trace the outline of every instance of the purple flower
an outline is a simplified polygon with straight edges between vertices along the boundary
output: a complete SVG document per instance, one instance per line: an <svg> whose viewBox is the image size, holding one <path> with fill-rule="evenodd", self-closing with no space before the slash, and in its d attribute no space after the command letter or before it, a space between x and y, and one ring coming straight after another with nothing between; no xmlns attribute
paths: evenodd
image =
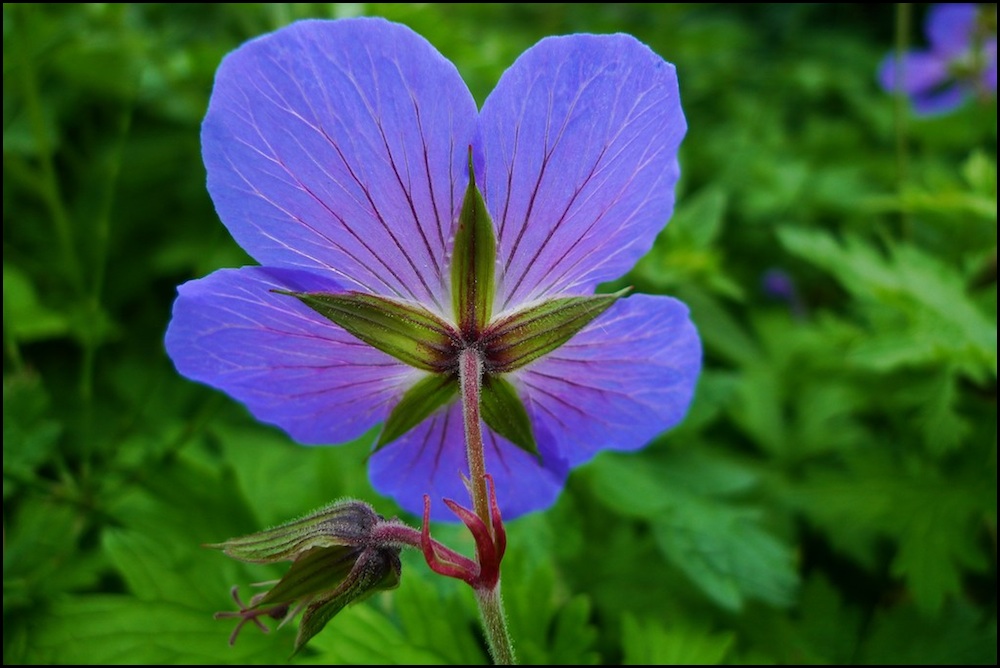
<svg viewBox="0 0 1000 668"><path fill-rule="evenodd" d="M493 320L553 298L592 294L597 284L622 276L648 248L672 212L679 144L686 130L673 67L629 35L577 35L544 39L518 58L479 111L455 67L412 29L380 19L361 18L332 21L303 21L247 43L223 59L201 133L209 188L219 216L237 241L261 266L225 269L180 286L165 344L180 374L230 393L262 421L278 425L303 444L330 444L353 440L389 416L407 390L430 374L360 340L287 292L364 293L419 306L443 321L454 323L450 264L457 223L469 181L469 156L497 237ZM538 451L537 457L486 429L485 456L507 518L552 504L571 469L603 449L636 450L684 417L700 367L701 346L684 304L667 297L638 295L619 300L561 347L504 375L527 410ZM454 399L370 457L371 482L411 512L422 513L424 496L463 498L466 468L461 407ZM453 519L439 503L437 519Z"/></svg>
<svg viewBox="0 0 1000 668"><path fill-rule="evenodd" d="M778 268L770 268L761 277L761 288L765 295L772 299L786 302L792 314L798 318L804 318L806 314L806 308L799 295L794 279L788 272Z"/></svg>
<svg viewBox="0 0 1000 668"><path fill-rule="evenodd" d="M883 88L891 92L901 88L911 99L916 113L923 115L946 113L958 107L972 94L983 96L997 90L997 62L996 9L979 8L976 4L934 4L927 13L925 28L930 49L909 51L899 60L894 53L886 56L879 68L878 79Z"/></svg>

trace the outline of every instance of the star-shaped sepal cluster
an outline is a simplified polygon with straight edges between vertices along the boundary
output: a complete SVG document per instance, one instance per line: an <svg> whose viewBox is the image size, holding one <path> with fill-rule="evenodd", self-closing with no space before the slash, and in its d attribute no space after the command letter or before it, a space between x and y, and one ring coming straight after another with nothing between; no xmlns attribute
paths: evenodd
<svg viewBox="0 0 1000 668"><path fill-rule="evenodd" d="M364 342L427 374L405 392L385 422L376 450L397 439L457 396L459 388L458 359L464 350L475 349L482 360L481 416L491 429L519 447L537 456L538 450L527 411L515 387L504 376L531 363L563 345L627 292L581 296L560 296L540 300L494 317L493 303L496 292L496 242L493 224L475 180L470 151L469 181L454 240L451 273L454 322L450 322L420 304L368 293L282 292L295 297Z"/></svg>

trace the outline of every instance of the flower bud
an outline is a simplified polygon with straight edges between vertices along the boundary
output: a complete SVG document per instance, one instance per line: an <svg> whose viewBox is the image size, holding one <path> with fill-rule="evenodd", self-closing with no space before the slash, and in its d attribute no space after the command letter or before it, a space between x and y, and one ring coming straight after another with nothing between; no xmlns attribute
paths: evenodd
<svg viewBox="0 0 1000 668"><path fill-rule="evenodd" d="M295 646L296 653L337 614L347 605L361 601L377 591L393 589L399 584L401 571L400 546L377 535L375 529L386 521L368 505L360 501L348 500L334 503L302 518L265 531L207 546L221 550L233 558L252 563L292 562L291 569L267 591L257 594L244 606L234 586L233 595L240 611L216 613L216 618L238 618L239 622L230 639L232 645L244 623L252 622L267 633L267 627L258 619L264 615L280 620L282 625L303 611Z"/></svg>

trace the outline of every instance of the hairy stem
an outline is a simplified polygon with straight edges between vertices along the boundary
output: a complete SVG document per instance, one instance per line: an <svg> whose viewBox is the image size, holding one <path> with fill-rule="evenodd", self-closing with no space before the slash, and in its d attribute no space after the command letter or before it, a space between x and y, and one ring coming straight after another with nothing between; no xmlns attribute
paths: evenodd
<svg viewBox="0 0 1000 668"><path fill-rule="evenodd" d="M500 581L498 581L494 589L475 589L477 603L479 607L489 644L490 653L496 665L515 665L516 661L511 640L509 635L504 608L502 603Z"/></svg>
<svg viewBox="0 0 1000 668"><path fill-rule="evenodd" d="M466 450L469 469L471 492L474 511L492 531L487 488L480 412L482 361L479 351L467 347L461 354L459 362L460 368L460 386L466 442Z"/></svg>
<svg viewBox="0 0 1000 668"><path fill-rule="evenodd" d="M406 547L421 550L422 544L421 531L395 520L378 524L372 532L371 537L377 545L384 542L395 544L400 547ZM467 558L437 541L432 539L435 552L442 557L454 563L460 563Z"/></svg>
<svg viewBox="0 0 1000 668"><path fill-rule="evenodd" d="M482 377L482 354L474 348L467 348L460 354L459 367L460 392L466 440L466 447L470 478L469 482L474 510L496 538L490 511L489 494L487 485L480 412ZM491 656L497 665L513 665L515 661L513 647L509 634L501 596L500 579L492 588L474 588Z"/></svg>

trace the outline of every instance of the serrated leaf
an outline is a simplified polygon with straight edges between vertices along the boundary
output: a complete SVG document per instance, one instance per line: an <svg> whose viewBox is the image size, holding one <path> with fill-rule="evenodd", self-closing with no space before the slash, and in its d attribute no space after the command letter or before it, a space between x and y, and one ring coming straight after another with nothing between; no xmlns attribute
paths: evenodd
<svg viewBox="0 0 1000 668"><path fill-rule="evenodd" d="M328 631L313 638L309 644L310 650L319 651L320 664L369 665L438 665L446 663L446 655L442 653L441 646L446 643L439 639L433 645L423 646L414 643L394 622L391 617L370 603L351 607L343 611Z"/></svg>
<svg viewBox="0 0 1000 668"><path fill-rule="evenodd" d="M966 601L955 601L940 615L928 616L912 606L903 605L877 610L855 661L865 665L997 665L997 632L996 617L988 618Z"/></svg>
<svg viewBox="0 0 1000 668"><path fill-rule="evenodd" d="M143 601L169 601L202 608L206 615L226 606L226 592L237 582L268 579L260 575L271 571L254 570L253 580L248 579L246 566L207 549L202 545L234 535L245 534L258 526L231 477L199 466L186 457L180 457L156 469L155 474L122 496L109 511L118 527L106 529L102 539L102 546L135 596Z"/></svg>
<svg viewBox="0 0 1000 668"><path fill-rule="evenodd" d="M735 633L715 633L702 629L693 628L687 625L672 625L668 630L651 620L642 623L629 613L623 617L623 633L624 665L718 665L723 663L735 644L736 638Z"/></svg>
<svg viewBox="0 0 1000 668"><path fill-rule="evenodd" d="M951 596L960 592L965 571L981 571L988 565L975 531L985 513L996 507L995 477L943 479L931 470L902 475L895 460L880 461L870 455L850 461L853 468L841 474L829 472L798 484L788 497L792 504L800 507L811 521L824 528L836 547L871 567L875 565L874 549L888 537L896 543L897 551L891 565L893 574L903 579L916 604L927 613L937 612Z"/></svg>
<svg viewBox="0 0 1000 668"><path fill-rule="evenodd" d="M54 452L63 429L62 424L50 416L49 398L39 376L29 372L7 375L3 381L3 449L4 495L5 499L16 491L20 482L34 479L38 468L45 463Z"/></svg>
<svg viewBox="0 0 1000 668"><path fill-rule="evenodd" d="M455 317L461 331L468 339L474 339L486 326L492 316L493 302L496 288L495 283L496 243L492 220L475 181L470 147L469 152L469 182L461 211L455 236L451 271L453 302Z"/></svg>
<svg viewBox="0 0 1000 668"><path fill-rule="evenodd" d="M147 664L154 665L242 663L283 663L288 657L288 644L260 634L247 634L233 648L226 643L230 629L212 620L208 611L164 601L142 601L131 597L108 595L90 595L67 598L54 602L46 612L28 621L29 642L21 659L25 663L79 665Z"/></svg>
<svg viewBox="0 0 1000 668"><path fill-rule="evenodd" d="M379 426L374 427L366 434L351 442L332 447L304 449L282 433L256 424L236 426L217 420L211 427L212 438L221 446L227 464L232 467L241 497L252 508L257 519L256 528L276 525L301 513L304 508L316 508L328 503L332 497L342 497L375 499L365 472L365 457L371 451ZM214 538L213 543L227 536L220 535ZM274 471L281 471L283 475L275 475Z"/></svg>
<svg viewBox="0 0 1000 668"><path fill-rule="evenodd" d="M624 516L648 519L654 519L667 508L682 503L690 496L721 498L745 493L755 488L760 483L760 476L744 465L709 450L694 451L676 451L656 459L644 455L632 456L607 453L600 455L595 464L587 470L591 490L599 500Z"/></svg>
<svg viewBox="0 0 1000 668"><path fill-rule="evenodd" d="M503 317L490 324L480 342L483 346L484 362L487 372L506 373L522 367L561 346L630 290L626 289L613 294L552 299Z"/></svg>
<svg viewBox="0 0 1000 668"><path fill-rule="evenodd" d="M301 293L277 290L277 293L295 297L320 314L343 328L361 340L413 367L427 371L446 371L453 363L458 337L450 325L422 307L375 295L353 292L340 294L328 293Z"/></svg>
<svg viewBox="0 0 1000 668"><path fill-rule="evenodd" d="M28 275L13 266L5 264L3 268L3 303L4 327L8 335L19 341L29 342L60 337L68 334L70 330L70 322L66 315L43 305Z"/></svg>
<svg viewBox="0 0 1000 668"><path fill-rule="evenodd" d="M471 597L466 599L462 590L452 590L446 594L438 593L431 578L414 577L408 579L393 595L393 608L398 618L405 636L413 647L433 649L441 656L441 663L452 665L477 665L487 663L478 630L473 622L475 611L474 607L462 604L471 601Z"/></svg>
<svg viewBox="0 0 1000 668"><path fill-rule="evenodd" d="M848 357L854 361L869 360L887 370L903 365L921 365L951 362L976 379L995 378L997 371L996 324L984 315L966 293L964 278L954 269L917 248L902 244L895 246L887 257L859 237L847 237L842 244L826 233L798 228L784 228L778 232L782 244L791 252L830 272L867 310L867 315L872 321L872 335Z"/></svg>
<svg viewBox="0 0 1000 668"><path fill-rule="evenodd" d="M457 376L453 374L433 374L419 381L405 393L386 421L375 448L377 450L392 442L420 423L434 412L449 402L457 394L459 385Z"/></svg>
<svg viewBox="0 0 1000 668"><path fill-rule="evenodd" d="M504 602L508 615L509 628L518 663L526 665L590 665L598 663L599 657L594 648L597 632L590 618L591 603L586 595L567 596L559 587L558 575L553 560L534 558L529 549L520 547L524 541L513 541L503 563Z"/></svg>
<svg viewBox="0 0 1000 668"><path fill-rule="evenodd" d="M221 578L193 581L191 570L196 570L201 575L216 570L214 560L206 558L204 563L194 566L193 559L208 557L208 552L199 552L196 545L168 545L155 536L128 529L108 528L102 536L102 546L131 593L141 601L167 601L189 605L197 603L209 606L218 602L225 587L230 584ZM219 587L215 592L211 589L209 582Z"/></svg>
<svg viewBox="0 0 1000 668"><path fill-rule="evenodd" d="M39 602L52 600L68 592L95 587L108 568L107 558L97 550L83 548L85 533L92 529L92 519L79 508L58 500L35 496L12 506L4 527L3 603L5 615L17 616L36 608Z"/></svg>
<svg viewBox="0 0 1000 668"><path fill-rule="evenodd" d="M776 656L779 664L834 665L847 665L854 659L864 616L862 610L843 600L836 587L824 576L822 571L817 571L805 582L796 610L788 619L782 621L783 633L777 636Z"/></svg>
<svg viewBox="0 0 1000 668"><path fill-rule="evenodd" d="M759 511L691 498L684 503L671 508L653 522L654 536L660 548L670 561L689 576L709 598L725 609L739 612L748 600L758 600L777 606L787 606L793 603L798 583L792 548L763 529Z"/></svg>
<svg viewBox="0 0 1000 668"><path fill-rule="evenodd" d="M731 411L734 422L743 430L761 447L770 453L779 456L790 449L787 419L785 414L784 397L785 388L784 379L774 364L758 361L744 368L740 385L737 390L740 401L734 403Z"/></svg>
<svg viewBox="0 0 1000 668"><path fill-rule="evenodd" d="M624 515L643 518L650 523L657 544L662 554L718 605L729 610L741 610L748 600L759 600L778 606L786 606L792 603L798 583L792 548L764 529L760 511L713 498L747 488L754 481L731 466L721 470L715 483L711 483L713 463L707 459L701 463L706 475L699 475L697 466L672 470L669 459L655 465L641 457L605 457L590 472L593 491L598 498Z"/></svg>
<svg viewBox="0 0 1000 668"><path fill-rule="evenodd" d="M487 374L482 381L481 404L481 414L485 423L494 431L522 449L537 457L539 456L530 421L524 405L513 386L506 380L498 376Z"/></svg>
<svg viewBox="0 0 1000 668"><path fill-rule="evenodd" d="M938 614L948 597L961 593L963 574L966 569L981 571L988 565L976 548L973 529L975 508L969 505L969 498L960 494L933 494L931 489L921 499L911 498L909 515L902 526L898 551L891 565L892 575L905 578L917 606L926 613Z"/></svg>
<svg viewBox="0 0 1000 668"><path fill-rule="evenodd" d="M921 433L927 450L934 455L942 455L959 447L971 431L971 425L955 410L959 395L957 374L948 368L934 375L923 387L924 395L922 405L919 409Z"/></svg>
<svg viewBox="0 0 1000 668"><path fill-rule="evenodd" d="M596 665L599 661L599 654L591 649L596 642L598 634L591 622L592 606L589 598L583 595L576 595L564 604L555 618L548 651L550 665Z"/></svg>
<svg viewBox="0 0 1000 668"><path fill-rule="evenodd" d="M156 469L155 474L144 478L141 485L133 488L116 500L109 510L115 521L123 526L160 539L164 542L188 546L204 555L200 544L216 542L229 536L246 534L258 528L258 524L245 504L232 476L204 465L185 454ZM226 512L206 512L206 508L222 508Z"/></svg>

